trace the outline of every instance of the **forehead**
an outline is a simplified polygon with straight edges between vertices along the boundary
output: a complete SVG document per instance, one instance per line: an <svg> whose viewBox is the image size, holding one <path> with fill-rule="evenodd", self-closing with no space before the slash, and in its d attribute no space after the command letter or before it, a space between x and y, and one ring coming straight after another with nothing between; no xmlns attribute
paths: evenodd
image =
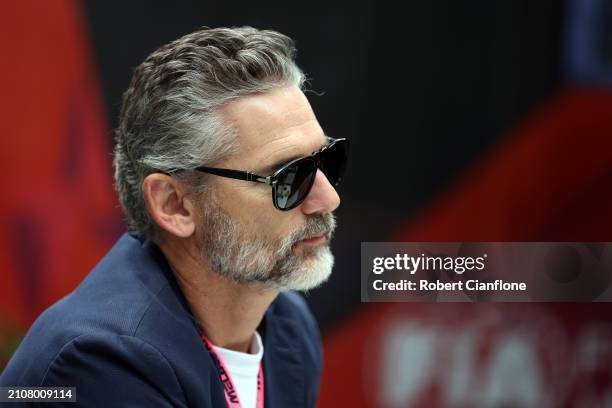
<svg viewBox="0 0 612 408"><path fill-rule="evenodd" d="M240 163L252 166L256 164L261 168L273 161L308 155L322 146L326 139L307 99L299 88L292 86L274 89L270 92L245 96L224 106L222 111L226 119L230 120L237 132L240 149L239 153L228 159L228 164L232 162Z"/></svg>

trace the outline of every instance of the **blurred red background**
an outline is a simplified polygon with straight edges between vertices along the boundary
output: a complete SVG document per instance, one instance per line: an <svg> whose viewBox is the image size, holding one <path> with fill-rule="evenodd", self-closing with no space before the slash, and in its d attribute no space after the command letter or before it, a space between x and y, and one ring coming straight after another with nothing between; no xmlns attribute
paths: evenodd
<svg viewBox="0 0 612 408"><path fill-rule="evenodd" d="M112 186L112 127L131 71L153 48L201 25L250 25L275 28L297 39L301 63L327 97L311 101L319 117L333 135L348 133L354 144L334 250L338 260L332 282L307 298L323 329L326 360L319 406L384 407L595 407L612 406L612 309L609 304L359 304L358 243L366 241L612 241L612 2L603 0L531 3L527 1L461 4L441 0L412 6L409 14L398 14L372 3L310 11L300 17L283 8L185 6L185 10L164 5L57 1L51 2L5 2L0 19L2 30L0 122L4 181L0 254L0 368L4 365L31 323L41 311L71 291L111 246L124 228ZM385 84L386 76L398 77L403 80Z"/></svg>

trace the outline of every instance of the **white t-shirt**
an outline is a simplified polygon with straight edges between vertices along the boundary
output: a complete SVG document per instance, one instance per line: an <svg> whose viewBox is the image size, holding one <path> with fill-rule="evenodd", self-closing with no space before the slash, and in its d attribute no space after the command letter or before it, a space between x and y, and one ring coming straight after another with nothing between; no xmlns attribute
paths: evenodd
<svg viewBox="0 0 612 408"><path fill-rule="evenodd" d="M257 331L255 331L248 353L244 353L215 346L215 349L223 361L230 375L239 397L242 407L247 408L256 408L257 398L257 383L259 370L263 355L263 346L261 338Z"/></svg>

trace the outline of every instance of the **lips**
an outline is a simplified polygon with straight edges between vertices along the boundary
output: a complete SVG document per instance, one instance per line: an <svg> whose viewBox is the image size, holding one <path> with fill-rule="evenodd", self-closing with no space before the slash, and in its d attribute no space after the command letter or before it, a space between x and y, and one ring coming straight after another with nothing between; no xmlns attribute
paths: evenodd
<svg viewBox="0 0 612 408"><path fill-rule="evenodd" d="M312 236L312 237L298 241L297 244L302 244L310 246L314 246L319 245L325 242L326 238L324 233L320 233L320 234Z"/></svg>

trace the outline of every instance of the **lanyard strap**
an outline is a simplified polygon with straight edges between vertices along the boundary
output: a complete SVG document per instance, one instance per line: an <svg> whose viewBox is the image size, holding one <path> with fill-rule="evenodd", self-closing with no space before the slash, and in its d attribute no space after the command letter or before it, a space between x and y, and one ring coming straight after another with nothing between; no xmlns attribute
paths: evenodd
<svg viewBox="0 0 612 408"><path fill-rule="evenodd" d="M216 351L213 346L204 334L200 327L200 336L206 348L209 352L211 356L218 373L219 378L223 385L226 399L229 408L241 408L242 406L239 399L236 388L231 378L230 374L221 357ZM256 408L264 408L264 378L262 365L260 361L258 376L257 387L257 399Z"/></svg>

